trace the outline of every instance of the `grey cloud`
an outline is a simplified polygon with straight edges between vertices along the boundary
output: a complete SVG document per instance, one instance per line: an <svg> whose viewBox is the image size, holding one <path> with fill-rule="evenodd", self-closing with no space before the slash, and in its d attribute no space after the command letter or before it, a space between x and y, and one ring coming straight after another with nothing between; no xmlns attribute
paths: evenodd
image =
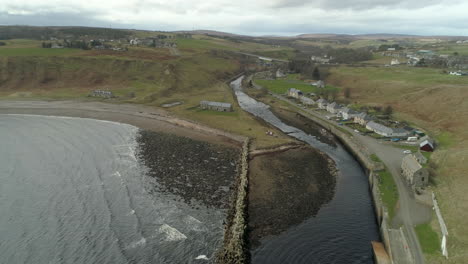
<svg viewBox="0 0 468 264"><path fill-rule="evenodd" d="M409 9L416 9L435 5L444 2L444 0L425 0L423 4L418 1L410 0L337 0L333 1L321 0L314 0L310 1L304 0L278 0L272 4L272 8L287 8L310 7L319 8L325 10L338 10L342 9L361 10L367 10L379 7L397 7Z"/></svg>

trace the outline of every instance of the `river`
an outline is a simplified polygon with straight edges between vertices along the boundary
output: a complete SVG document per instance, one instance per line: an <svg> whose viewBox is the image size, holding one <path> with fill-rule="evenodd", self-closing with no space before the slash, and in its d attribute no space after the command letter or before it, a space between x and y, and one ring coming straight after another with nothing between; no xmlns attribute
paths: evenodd
<svg viewBox="0 0 468 264"><path fill-rule="evenodd" d="M347 150L341 145L331 146L300 130L284 123L269 110L269 106L253 99L242 91L241 82L244 77L240 77L231 83L239 104L241 108L276 127L285 133L306 143L330 156L335 162L339 171L337 178L335 194L332 200L321 208L316 216L306 220L298 226L294 226L279 235L263 239L260 246L252 252L252 263L344 263L348 264L357 263L374 263L371 241L380 241L379 234L367 177L361 166Z"/></svg>
<svg viewBox="0 0 468 264"><path fill-rule="evenodd" d="M222 242L223 228L222 224L226 216L226 211L194 202L189 205L175 195L154 188L160 184L157 178L148 176L149 170L138 156L138 141L139 129L133 126L119 123L80 118L56 117L25 115L0 115L0 263L14 264L19 263L168 263L211 263L213 255ZM200 145L196 151L204 150L204 145ZM173 144L172 149L178 150Z"/></svg>

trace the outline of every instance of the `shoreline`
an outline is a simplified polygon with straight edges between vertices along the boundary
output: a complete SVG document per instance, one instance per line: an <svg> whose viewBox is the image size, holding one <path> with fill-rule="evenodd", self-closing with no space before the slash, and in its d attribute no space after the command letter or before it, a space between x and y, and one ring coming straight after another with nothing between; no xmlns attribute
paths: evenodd
<svg viewBox="0 0 468 264"><path fill-rule="evenodd" d="M233 134L180 118L172 116L167 112L163 110L147 106L130 104L117 104L97 102L61 101L0 101L0 114L15 114L66 117L85 118L122 123L132 125L139 128L156 132L166 133L211 143L224 145L237 148L241 147L245 137Z"/></svg>

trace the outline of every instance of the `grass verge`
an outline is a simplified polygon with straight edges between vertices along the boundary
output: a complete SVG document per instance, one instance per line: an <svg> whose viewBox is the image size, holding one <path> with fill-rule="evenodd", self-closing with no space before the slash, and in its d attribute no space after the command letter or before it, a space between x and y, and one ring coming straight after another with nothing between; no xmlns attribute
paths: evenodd
<svg viewBox="0 0 468 264"><path fill-rule="evenodd" d="M437 234L432 228L429 223L424 223L426 224L421 224L416 226L415 229L416 233L421 244L422 249L424 253L434 255L440 252L439 249L439 241L440 241Z"/></svg>
<svg viewBox="0 0 468 264"><path fill-rule="evenodd" d="M379 185L381 197L382 201L387 208L388 210L390 220L394 218L396 206L399 197L397 189L397 187L391 174L388 170L387 167L385 170L378 172L379 178Z"/></svg>

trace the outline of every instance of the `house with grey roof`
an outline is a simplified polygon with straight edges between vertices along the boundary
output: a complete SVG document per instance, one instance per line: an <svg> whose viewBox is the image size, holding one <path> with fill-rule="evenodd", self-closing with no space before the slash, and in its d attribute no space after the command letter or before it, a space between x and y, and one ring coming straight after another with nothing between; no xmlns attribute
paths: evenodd
<svg viewBox="0 0 468 264"><path fill-rule="evenodd" d="M402 175L409 184L414 188L419 188L427 186L429 181L429 173L427 169L422 167L414 156L410 154L404 157L402 163L401 167L401 171Z"/></svg>
<svg viewBox="0 0 468 264"><path fill-rule="evenodd" d="M318 99L316 103L317 103L319 109L326 109L328 104L328 101L322 98L320 99Z"/></svg>
<svg viewBox="0 0 468 264"><path fill-rule="evenodd" d="M428 160L427 159L422 153L418 151L419 152L415 152L412 154L414 158L418 161L419 164L426 164Z"/></svg>
<svg viewBox="0 0 468 264"><path fill-rule="evenodd" d="M333 114L337 114L341 108L341 106L335 102L333 102L327 105L327 111Z"/></svg>
<svg viewBox="0 0 468 264"><path fill-rule="evenodd" d="M359 113L347 107L343 107L339 112L341 114L342 118L346 120L351 119L352 119L359 114Z"/></svg>
<svg viewBox="0 0 468 264"><path fill-rule="evenodd" d="M213 110L223 112L229 112L233 111L233 109L232 104L228 103L219 102L207 101L200 101L200 107L205 110Z"/></svg>
<svg viewBox="0 0 468 264"><path fill-rule="evenodd" d="M363 113L358 113L354 118L354 123L357 123L361 125L362 126L366 126L368 122L372 121L373 119L374 118L366 113L362 112Z"/></svg>
<svg viewBox="0 0 468 264"><path fill-rule="evenodd" d="M300 96L299 99L304 105L314 105L315 103L316 102L312 99L304 96Z"/></svg>
<svg viewBox="0 0 468 264"><path fill-rule="evenodd" d="M409 134L409 132L402 128L392 128L378 123L374 121L371 121L367 123L366 128L380 135L387 137L407 137Z"/></svg>

